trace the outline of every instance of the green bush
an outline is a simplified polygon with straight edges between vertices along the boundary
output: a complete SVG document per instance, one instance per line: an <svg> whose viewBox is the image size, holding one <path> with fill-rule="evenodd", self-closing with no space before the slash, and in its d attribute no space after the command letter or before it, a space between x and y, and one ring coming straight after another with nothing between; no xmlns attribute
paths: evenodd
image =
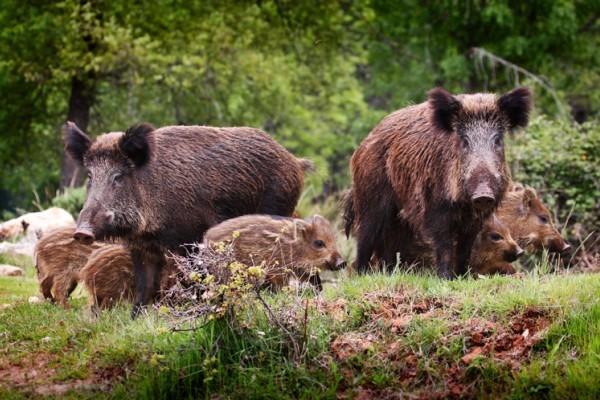
<svg viewBox="0 0 600 400"><path fill-rule="evenodd" d="M52 205L58 207L62 208L72 214L76 219L80 211L83 207L85 200L86 191L86 187L85 187L73 188L65 189L64 193L58 195L52 199Z"/></svg>
<svg viewBox="0 0 600 400"><path fill-rule="evenodd" d="M532 120L526 132L518 134L506 148L514 180L530 185L538 190L545 203L553 213L559 229L567 227L567 235L572 236L575 223L581 223L583 237L593 234L586 244L588 248L598 237L598 222L600 217L599 195L600 191L600 124L593 122L579 125L569 121L551 120L544 116L539 116Z"/></svg>

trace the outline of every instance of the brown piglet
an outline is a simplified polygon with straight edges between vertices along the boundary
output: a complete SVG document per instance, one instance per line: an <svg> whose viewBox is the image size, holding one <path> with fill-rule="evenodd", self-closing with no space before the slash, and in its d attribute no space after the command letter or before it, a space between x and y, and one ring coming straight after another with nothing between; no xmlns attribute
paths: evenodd
<svg viewBox="0 0 600 400"><path fill-rule="evenodd" d="M310 282L319 290L323 289L318 272L323 269L332 270L338 270L344 268L346 264L337 249L336 240L333 230L329 222L323 217L319 215L314 215L306 220L262 215L249 215L228 220L208 230L205 235L204 241L212 244L222 242L231 243L237 260L249 266L264 266L266 273L266 286L276 290L288 285L291 278L295 277L302 282Z"/></svg>
<svg viewBox="0 0 600 400"><path fill-rule="evenodd" d="M90 254L105 245L98 243L84 245L73 238L75 226L57 228L47 233L37 242L35 253L35 260L38 280L40 284L40 290L44 297L53 302L57 301L66 309L70 308L68 298L77 285L77 274L86 263Z"/></svg>
<svg viewBox="0 0 600 400"><path fill-rule="evenodd" d="M500 221L497 217L493 216L485 222L482 230L478 235L474 243L469 264L473 274L485 275L497 273L498 274L514 274L516 271L510 263L513 262L525 252L515 241L506 225Z"/></svg>

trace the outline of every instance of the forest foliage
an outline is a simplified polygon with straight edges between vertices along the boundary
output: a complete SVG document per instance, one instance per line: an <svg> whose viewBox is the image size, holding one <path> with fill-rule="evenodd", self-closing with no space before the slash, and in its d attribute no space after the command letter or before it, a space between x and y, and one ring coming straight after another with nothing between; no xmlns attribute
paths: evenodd
<svg viewBox="0 0 600 400"><path fill-rule="evenodd" d="M531 128L516 135L509 151L515 177L541 190L557 203L562 222L573 208L581 221L591 224L598 219L600 115L600 52L600 0L541 1L439 1L342 0L323 2L260 1L252 2L175 0L145 3L92 0L31 1L5 0L0 15L0 163L0 209L35 209L35 205L49 204L59 191L62 155L61 127L73 112L73 98L89 112L85 129L93 135L127 128L133 122L147 121L159 126L172 124L245 125L264 129L296 155L313 158L320 169L310 182L326 195L349 186L348 160L354 149L383 116L398 108L425 100L428 89L440 84L454 93L482 91L502 92L522 83L533 87L537 105Z"/></svg>

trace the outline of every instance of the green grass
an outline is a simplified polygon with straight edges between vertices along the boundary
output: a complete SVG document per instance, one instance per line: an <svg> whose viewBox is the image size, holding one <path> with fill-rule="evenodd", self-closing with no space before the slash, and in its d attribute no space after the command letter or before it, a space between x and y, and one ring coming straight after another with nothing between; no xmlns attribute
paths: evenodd
<svg viewBox="0 0 600 400"><path fill-rule="evenodd" d="M533 273L524 277L498 277L444 281L429 275L401 274L342 277L336 287L328 286L320 297L289 292L263 296L278 323L271 322L261 303L237 305L235 317L204 321L196 331L173 331L160 312L153 312L132 322L129 318L129 305L122 305L95 318L87 309L85 295L77 289L69 311L44 302L31 305L27 298L40 295L29 267L27 277L0 278L0 304L11 304L0 309L0 375L11 369L32 375L25 383L0 377L0 399L40 397L39 388L68 387L57 398L210 398L216 395L228 398L273 398L332 399L363 394L381 398L395 393L441 399L453 395L469 398L600 398L600 383L596 376L600 366L600 275L562 275ZM528 348L502 347L503 336L516 340L538 334ZM474 356L469 363L460 360L476 348L479 339L492 351ZM519 322L531 320L534 324L517 328ZM513 350L518 356L506 356Z"/></svg>

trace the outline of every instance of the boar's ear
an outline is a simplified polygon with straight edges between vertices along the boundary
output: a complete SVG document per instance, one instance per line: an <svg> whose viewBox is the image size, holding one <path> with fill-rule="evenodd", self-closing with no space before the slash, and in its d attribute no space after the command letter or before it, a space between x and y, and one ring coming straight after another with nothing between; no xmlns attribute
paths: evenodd
<svg viewBox="0 0 600 400"><path fill-rule="evenodd" d="M504 94L497 101L497 105L500 111L508 118L509 124L509 129L511 130L527 126L532 105L532 94L530 89L526 87L520 87Z"/></svg>
<svg viewBox="0 0 600 400"><path fill-rule="evenodd" d="M435 127L448 132L452 132L452 118L461 110L462 106L459 100L457 99L441 87L438 87L428 92L428 99L430 108L432 111L432 123Z"/></svg>
<svg viewBox="0 0 600 400"><path fill-rule="evenodd" d="M63 138L66 153L75 161L82 165L83 165L83 157L93 142L90 137L78 128L75 123L68 121L63 130Z"/></svg>
<svg viewBox="0 0 600 400"><path fill-rule="evenodd" d="M142 123L131 126L119 140L119 148L126 156L132 160L137 167L141 166L149 161L153 153L155 145L153 136L150 134L155 130L154 126L148 123Z"/></svg>

